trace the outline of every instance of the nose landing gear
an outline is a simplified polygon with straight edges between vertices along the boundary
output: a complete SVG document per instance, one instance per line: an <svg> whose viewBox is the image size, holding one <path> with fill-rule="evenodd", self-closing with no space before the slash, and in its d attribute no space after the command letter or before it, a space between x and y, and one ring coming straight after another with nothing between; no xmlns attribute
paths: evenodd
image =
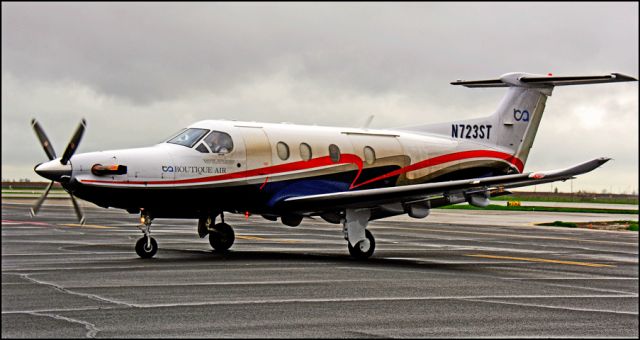
<svg viewBox="0 0 640 340"><path fill-rule="evenodd" d="M152 218L150 214L141 210L141 219L140 217L141 224L137 227L143 232L144 236L137 241L135 248L137 254L142 258L150 258L154 256L158 250L158 246L156 240L150 236L150 229Z"/></svg>

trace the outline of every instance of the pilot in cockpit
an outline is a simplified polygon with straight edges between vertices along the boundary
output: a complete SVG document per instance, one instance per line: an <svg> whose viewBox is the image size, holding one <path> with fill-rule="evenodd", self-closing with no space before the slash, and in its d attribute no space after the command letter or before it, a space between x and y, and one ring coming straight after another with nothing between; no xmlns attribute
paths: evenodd
<svg viewBox="0 0 640 340"><path fill-rule="evenodd" d="M210 148L213 153L229 153L233 146L231 138L228 134L215 131L213 131L210 135L205 138L205 142L209 145Z"/></svg>

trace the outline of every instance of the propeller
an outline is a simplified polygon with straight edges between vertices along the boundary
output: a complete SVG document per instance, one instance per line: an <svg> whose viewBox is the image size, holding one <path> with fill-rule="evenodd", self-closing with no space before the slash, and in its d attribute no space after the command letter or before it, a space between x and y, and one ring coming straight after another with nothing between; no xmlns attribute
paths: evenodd
<svg viewBox="0 0 640 340"><path fill-rule="evenodd" d="M56 155L54 150L48 138L39 124L35 119L32 119L32 126L43 148L49 159L50 160L56 159Z"/></svg>
<svg viewBox="0 0 640 340"><path fill-rule="evenodd" d="M75 152L80 141L84 133L86 126L86 120L82 119L66 148L61 158L57 159L55 151L44 131L38 122L33 118L31 124L49 160L48 162L38 164L33 170L41 176L51 180L50 183L31 209L31 216L35 216L38 212L55 182L68 183L71 179L72 168L69 161ZM77 201L71 192L69 192L70 197L77 217L80 223L84 225L85 217Z"/></svg>

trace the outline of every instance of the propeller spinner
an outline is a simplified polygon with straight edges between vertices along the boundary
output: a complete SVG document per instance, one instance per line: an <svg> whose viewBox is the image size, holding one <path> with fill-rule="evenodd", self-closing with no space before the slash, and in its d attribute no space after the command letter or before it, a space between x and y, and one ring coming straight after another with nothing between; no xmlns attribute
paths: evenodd
<svg viewBox="0 0 640 340"><path fill-rule="evenodd" d="M48 162L41 163L35 166L34 171L39 175L52 181L31 209L32 216L36 215L40 209L50 190L55 182L68 183L71 178L72 169L69 161L75 152L80 141L84 133L86 126L86 122L83 118L67 146L61 158L56 158L56 154L54 149L44 131L36 120L32 119L32 126L49 160ZM81 224L84 224L85 220L83 213L76 200L73 194L69 193L77 217Z"/></svg>

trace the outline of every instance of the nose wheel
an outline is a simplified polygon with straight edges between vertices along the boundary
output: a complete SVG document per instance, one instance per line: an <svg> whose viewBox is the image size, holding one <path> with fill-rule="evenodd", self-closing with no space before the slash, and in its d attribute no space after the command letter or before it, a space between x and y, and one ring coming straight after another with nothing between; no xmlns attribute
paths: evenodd
<svg viewBox="0 0 640 340"><path fill-rule="evenodd" d="M138 227L143 232L144 236L137 241L135 248L137 254L142 258L150 258L154 256L158 250L158 246L156 240L150 236L150 229L152 218L149 213L142 211L140 219L141 223Z"/></svg>
<svg viewBox="0 0 640 340"><path fill-rule="evenodd" d="M153 238L144 236L137 241L135 249L137 254L142 258L150 258L154 256L158 249L157 241Z"/></svg>

